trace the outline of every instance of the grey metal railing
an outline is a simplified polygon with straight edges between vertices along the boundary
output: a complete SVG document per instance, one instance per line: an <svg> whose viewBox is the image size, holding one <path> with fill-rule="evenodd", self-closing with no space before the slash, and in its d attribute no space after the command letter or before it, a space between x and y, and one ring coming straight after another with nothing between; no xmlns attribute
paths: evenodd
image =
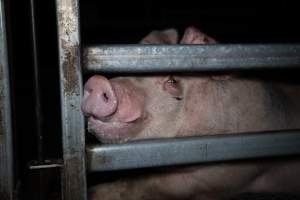
<svg viewBox="0 0 300 200"><path fill-rule="evenodd" d="M156 167L186 164L206 163L220 161L227 161L245 159L291 155L300 155L300 131L283 131L279 132L251 133L216 135L194 137L143 140L121 144L97 145L87 147L87 169L92 172L99 171L106 171L152 167Z"/></svg>
<svg viewBox="0 0 300 200"><path fill-rule="evenodd" d="M289 132L257 134L243 134L224 136L213 136L156 140L142 141L119 145L88 146L85 153L85 142L84 117L80 110L80 106L82 95L82 69L89 72L106 73L151 73L155 72L204 71L239 70L296 68L300 66L300 44L248 45L129 45L104 45L84 48L81 56L81 51L79 19L79 0L57 0L57 19L58 29L61 93L63 148L63 157L64 161L62 182L64 199L68 200L75 199L86 200L86 160L88 171L100 171L181 164L226 160L295 154L299 154L299 133ZM174 153L181 156L174 159ZM85 66L81 67L81 58Z"/></svg>
<svg viewBox="0 0 300 200"><path fill-rule="evenodd" d="M262 44L216 44L212 45L104 45L88 47L84 50L84 63L85 70L90 72L129 73L173 72L196 72L207 71L242 70L275 69L300 68L300 44L270 44L266 45Z"/></svg>
<svg viewBox="0 0 300 200"><path fill-rule="evenodd" d="M237 70L290 69L300 68L300 44L234 44L215 44L213 45L105 45L86 47L83 54L84 68L85 72L106 73L145 73L178 72L192 72ZM179 164L186 164L208 162L224 160L231 160L272 156L300 154L300 131L294 132L285 131L281 132L242 134L228 135L202 136L190 138L160 139L162 140L147 140L115 145L96 145L87 147L87 169L90 171L101 171L172 165ZM259 148L251 148L255 146ZM248 144L244 146L241 144Z"/></svg>
<svg viewBox="0 0 300 200"><path fill-rule="evenodd" d="M85 152L85 139L84 118L81 112L80 106L82 94L81 58L79 26L79 4L78 0L57 0L56 4L58 32L59 54L60 75L61 101L62 122L63 157L62 193L64 200L85 200L86 198Z"/></svg>
<svg viewBox="0 0 300 200"><path fill-rule="evenodd" d="M5 10L4 0L0 0L0 199L7 200L12 200L13 198L14 183L13 164L13 149L12 138L13 140L12 131L11 105L10 90L10 82L9 67L8 58L7 39L6 35Z"/></svg>

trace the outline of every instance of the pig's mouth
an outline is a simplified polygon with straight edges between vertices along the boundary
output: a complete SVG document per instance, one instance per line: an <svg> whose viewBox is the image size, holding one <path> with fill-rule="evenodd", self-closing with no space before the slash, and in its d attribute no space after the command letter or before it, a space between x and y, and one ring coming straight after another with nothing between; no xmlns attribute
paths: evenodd
<svg viewBox="0 0 300 200"><path fill-rule="evenodd" d="M141 129L139 124L140 124L143 119L141 117L133 120L129 122L115 121L104 121L97 118L91 115L88 119L88 131L94 135L100 142L105 143L122 143L127 141L137 134L137 132Z"/></svg>

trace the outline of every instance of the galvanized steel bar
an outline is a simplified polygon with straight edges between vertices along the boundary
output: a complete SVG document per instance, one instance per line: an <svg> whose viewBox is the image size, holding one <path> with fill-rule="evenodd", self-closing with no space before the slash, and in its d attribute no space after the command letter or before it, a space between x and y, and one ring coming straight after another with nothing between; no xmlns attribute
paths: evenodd
<svg viewBox="0 0 300 200"><path fill-rule="evenodd" d="M57 12L57 21L58 29L59 51L60 73L61 101L62 123L63 145L63 158L64 162L62 182L62 189L63 199L68 200L83 200L87 199L86 194L86 184L85 151L85 139L84 118L81 112L80 106L82 94L81 54L80 45L79 9L79 4L78 0L56 0Z"/></svg>
<svg viewBox="0 0 300 200"><path fill-rule="evenodd" d="M139 141L122 144L116 144L92 146L87 147L87 169L92 172L139 168L165 166L185 164L205 163L209 162L245 159L262 157L279 156L300 154L300 131L284 131L280 132L252 133L207 136L180 138L148 140Z"/></svg>
<svg viewBox="0 0 300 200"><path fill-rule="evenodd" d="M11 108L10 87L10 81L8 57L7 41L6 32L5 13L5 9L4 0L0 0L0 199L7 200L12 200L13 198L14 183L13 162L13 144L12 127Z"/></svg>
<svg viewBox="0 0 300 200"><path fill-rule="evenodd" d="M163 72L191 72L212 71L235 70L273 69L274 68L300 68L300 44L249 44L245 45L239 44L217 44L215 45L103 45L85 48L84 53L84 66L86 71L90 72L127 73L140 73Z"/></svg>

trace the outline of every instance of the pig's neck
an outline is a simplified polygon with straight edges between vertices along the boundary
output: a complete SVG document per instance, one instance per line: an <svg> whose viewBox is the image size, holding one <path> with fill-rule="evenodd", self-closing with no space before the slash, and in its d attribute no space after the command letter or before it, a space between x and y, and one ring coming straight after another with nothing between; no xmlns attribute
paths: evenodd
<svg viewBox="0 0 300 200"><path fill-rule="evenodd" d="M265 84L266 91L268 91L269 97L268 106L269 104L268 110L273 114L270 117L270 130L275 130L300 129L300 90L300 85L295 84L291 84L283 82L273 83L274 82L269 82Z"/></svg>
<svg viewBox="0 0 300 200"><path fill-rule="evenodd" d="M249 185L244 192L257 193L290 193L300 195L300 178L299 180L300 174L300 157L296 158L290 159L278 159L274 161L268 161L267 165L269 165L269 169L264 173L258 177L256 179L253 183Z"/></svg>
<svg viewBox="0 0 300 200"><path fill-rule="evenodd" d="M281 84L280 86L285 95L289 97L290 101L289 100L289 104L287 107L287 115L289 122L287 126L287 129L300 129L300 87L299 85Z"/></svg>
<svg viewBox="0 0 300 200"><path fill-rule="evenodd" d="M290 158L283 158L277 159L270 161L266 161L261 164L265 164L267 170L255 179L243 192L264 193L292 193L300 195L300 156L296 157ZM285 116L285 122L278 129L300 129L300 86L281 83L278 88L280 89L287 100L285 103L288 104L284 106L285 110L283 111L286 113L280 116Z"/></svg>

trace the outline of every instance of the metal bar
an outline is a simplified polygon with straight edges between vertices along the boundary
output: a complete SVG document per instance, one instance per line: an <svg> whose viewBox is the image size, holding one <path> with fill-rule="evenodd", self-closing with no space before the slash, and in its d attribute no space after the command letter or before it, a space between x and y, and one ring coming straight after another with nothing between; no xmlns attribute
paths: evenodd
<svg viewBox="0 0 300 200"><path fill-rule="evenodd" d="M34 71L34 78L35 98L35 110L36 118L37 138L38 156L38 160L42 162L44 160L43 157L43 145L42 124L42 116L41 101L39 73L38 51L37 41L36 26L35 17L36 19L35 12L35 7L34 0L30 0L31 23L32 42L33 50Z"/></svg>
<svg viewBox="0 0 300 200"><path fill-rule="evenodd" d="M32 170L46 169L51 168L61 168L63 167L62 160L58 159L54 159L56 160L45 160L41 163L40 161L33 161L29 163L28 168Z"/></svg>
<svg viewBox="0 0 300 200"><path fill-rule="evenodd" d="M13 146L12 139L13 141L12 130L11 105L10 83L10 79L8 58L7 39L6 35L5 10L4 0L0 0L0 199L7 200L12 200L13 198L14 181L13 164Z"/></svg>
<svg viewBox="0 0 300 200"><path fill-rule="evenodd" d="M78 0L56 0L57 21L58 29L59 51L60 73L61 108L62 116L63 152L64 167L62 173L62 189L63 199L68 200L83 200L87 199L86 193L87 189L86 182L85 155L85 135L84 118L81 112L80 106L82 94L82 82L81 63L79 15L79 4Z"/></svg>
<svg viewBox="0 0 300 200"><path fill-rule="evenodd" d="M128 169L164 166L187 164L204 163L216 161L221 161L245 159L264 157L291 155L300 154L300 131L283 131L281 132L249 133L238 134L205 136L180 138L148 140L139 141L122 144L116 144L92 146L87 147L87 169L92 172L101 171Z"/></svg>
<svg viewBox="0 0 300 200"><path fill-rule="evenodd" d="M293 68L300 68L300 44L270 44L266 45L258 44L249 44L245 45L239 44L217 44L215 45L103 45L85 48L84 53L84 64L85 70L91 72L126 73L139 73L162 72L196 72L207 71L242 70L272 69L275 68L283 69L288 67Z"/></svg>
<svg viewBox="0 0 300 200"><path fill-rule="evenodd" d="M42 163L44 159L43 156L43 135L42 130L43 116L41 106L40 82L39 71L38 50L37 39L36 28L36 24L35 17L36 19L35 10L35 0L30 0L30 4L31 24L31 32L33 52L34 75L34 81L35 111L36 129L37 153L38 153L37 157L38 161ZM37 187L37 193L38 199L42 200L45 199L45 187L44 180L43 171L38 171L38 179L39 183Z"/></svg>

